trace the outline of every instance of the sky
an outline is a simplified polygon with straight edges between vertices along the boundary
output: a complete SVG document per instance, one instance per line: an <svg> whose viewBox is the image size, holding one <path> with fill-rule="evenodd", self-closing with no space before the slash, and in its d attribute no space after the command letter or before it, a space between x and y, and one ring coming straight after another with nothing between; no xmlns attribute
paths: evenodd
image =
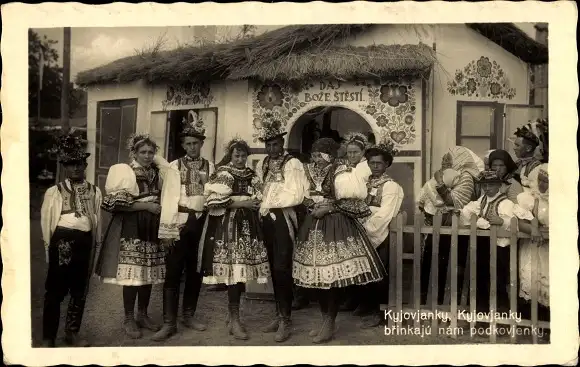
<svg viewBox="0 0 580 367"><path fill-rule="evenodd" d="M197 37L207 32L207 28L198 26L189 26L185 27L103 27L71 28L71 80L74 80L78 72L90 69L124 57L134 55L136 51L155 44L160 37L164 37L166 41L165 47L169 49L174 48L181 44L193 41ZM46 35L48 38L58 42L55 47L61 56L62 52L63 28L45 28L43 29L33 29L42 36ZM217 26L216 30L218 38L234 36L239 33L240 26ZM516 23L520 28L533 38L535 38L534 23ZM282 26L257 26L256 33L261 33L275 29ZM62 60L58 60L61 66Z"/></svg>

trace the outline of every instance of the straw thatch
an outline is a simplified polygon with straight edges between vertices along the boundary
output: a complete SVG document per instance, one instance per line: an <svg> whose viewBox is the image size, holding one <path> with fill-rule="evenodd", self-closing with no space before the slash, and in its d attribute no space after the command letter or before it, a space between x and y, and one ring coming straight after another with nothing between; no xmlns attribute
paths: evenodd
<svg viewBox="0 0 580 367"><path fill-rule="evenodd" d="M424 44L418 45L381 45L365 47L332 47L325 49L298 53L280 57L269 62L257 63L248 63L230 68L229 79L248 79L294 81L315 78L331 78L339 80L347 80L355 78L382 77L395 75L416 76L422 75L428 71L436 60L433 50Z"/></svg>
<svg viewBox="0 0 580 367"><path fill-rule="evenodd" d="M284 27L250 38L224 44L183 47L170 51L154 52L127 57L97 68L82 72L77 75L76 83L85 86L99 84L125 83L143 79L150 83L179 83L187 81L200 81L254 78L264 80L295 80L315 77L322 78L352 79L362 77L423 74L435 61L435 55L427 45L370 46L363 48L341 47L349 37L357 35L373 26L361 24L296 25ZM497 23L484 24L476 23L467 25L479 32L525 61L530 62L547 60L547 48L532 40L513 25Z"/></svg>
<svg viewBox="0 0 580 367"><path fill-rule="evenodd" d="M152 83L161 82L181 82L187 80L198 80L227 79L230 66L254 62L265 62L293 52L299 52L309 48L327 48L337 40L346 39L367 29L370 25L330 24L325 25L297 25L284 27L247 39L243 39L227 44L215 44L199 46L182 47L174 50L142 55L130 56L96 68L79 73L76 80L79 85L87 85L113 83L125 83L141 79Z"/></svg>

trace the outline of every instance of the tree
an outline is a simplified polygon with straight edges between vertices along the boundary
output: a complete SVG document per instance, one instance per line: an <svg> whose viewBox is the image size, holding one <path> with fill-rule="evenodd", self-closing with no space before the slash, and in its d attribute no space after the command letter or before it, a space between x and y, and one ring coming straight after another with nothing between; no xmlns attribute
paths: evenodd
<svg viewBox="0 0 580 367"><path fill-rule="evenodd" d="M37 32L29 29L28 34L29 99L29 117L37 117L37 111L40 62L40 53L42 52L44 60L43 82L40 96L41 100L40 115L43 118L61 118L60 106L63 75L62 74L62 68L58 67L59 53L54 47L57 41L49 39L45 36L41 39ZM80 89L74 87L72 82L69 89L69 117L73 115L80 103L79 93L85 93Z"/></svg>

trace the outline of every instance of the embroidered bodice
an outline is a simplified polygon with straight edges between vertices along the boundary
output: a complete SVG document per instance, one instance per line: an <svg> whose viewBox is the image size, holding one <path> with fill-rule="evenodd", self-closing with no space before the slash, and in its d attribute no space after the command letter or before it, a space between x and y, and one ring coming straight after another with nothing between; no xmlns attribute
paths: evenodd
<svg viewBox="0 0 580 367"><path fill-rule="evenodd" d="M322 168L317 167L315 163L309 163L305 168L307 178L309 185L310 196L322 196L330 194L332 190L331 185L332 181L328 179L333 165L329 164Z"/></svg>
<svg viewBox="0 0 580 367"><path fill-rule="evenodd" d="M251 196L261 189L257 181L257 177L254 171L247 167L240 169L228 164L219 168L216 173L227 172L233 179L233 181L226 183L232 190L231 196ZM228 176L218 174L217 181L222 177L226 177Z"/></svg>
<svg viewBox="0 0 580 367"><path fill-rule="evenodd" d="M501 194L489 201L488 197L484 196L481 201L479 217L484 218L489 220L492 216L495 217L499 217L498 207L500 203L504 200L509 200L505 194Z"/></svg>
<svg viewBox="0 0 580 367"><path fill-rule="evenodd" d="M156 166L151 166L147 168L139 166L134 166L133 169L135 174L136 180L137 185L139 189L139 196L149 196L147 195L158 196L160 193L159 170Z"/></svg>

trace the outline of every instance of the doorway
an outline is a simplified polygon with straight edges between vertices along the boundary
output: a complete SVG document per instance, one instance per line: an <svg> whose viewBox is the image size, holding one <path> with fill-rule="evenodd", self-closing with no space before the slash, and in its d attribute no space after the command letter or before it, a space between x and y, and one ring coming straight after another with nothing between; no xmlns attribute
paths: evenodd
<svg viewBox="0 0 580 367"><path fill-rule="evenodd" d="M338 142L342 142L346 134L350 132L361 132L374 139L372 128L363 117L353 111L342 107L327 106L323 107L317 107L307 111L296 120L289 132L288 145L288 151L297 156L304 162L308 162L313 144L318 138L329 137Z"/></svg>

